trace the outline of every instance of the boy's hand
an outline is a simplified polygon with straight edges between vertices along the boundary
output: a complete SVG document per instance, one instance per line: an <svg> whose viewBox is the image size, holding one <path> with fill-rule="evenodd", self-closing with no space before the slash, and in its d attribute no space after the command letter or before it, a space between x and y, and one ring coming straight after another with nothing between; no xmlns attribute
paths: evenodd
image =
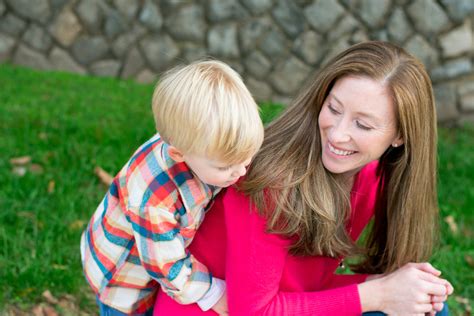
<svg viewBox="0 0 474 316"><path fill-rule="evenodd" d="M225 316L229 314L228 311L227 298L226 293L225 291L221 297L212 308L213 311L220 315L224 315Z"/></svg>

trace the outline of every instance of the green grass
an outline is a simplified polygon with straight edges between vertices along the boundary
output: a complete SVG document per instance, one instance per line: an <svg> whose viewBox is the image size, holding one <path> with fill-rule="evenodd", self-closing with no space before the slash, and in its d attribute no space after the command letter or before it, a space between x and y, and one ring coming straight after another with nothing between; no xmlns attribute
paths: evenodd
<svg viewBox="0 0 474 316"><path fill-rule="evenodd" d="M8 305L14 304L26 308L43 300L40 294L49 289L56 297L68 293L73 295L84 309L94 310L94 303L82 274L80 265L79 242L80 235L95 208L102 198L106 190L94 174L94 166L100 166L114 175L137 147L154 133L150 104L153 86L109 79L85 77L62 73L42 73L0 64L0 313ZM441 220L440 245L432 261L454 285L458 296L474 300L474 269L466 260L466 256L474 257L474 151L474 127L453 130L441 129L439 165L440 184L439 193L442 219L451 214L459 228L455 235L445 222ZM44 169L40 172L27 171L24 176L14 175L9 159L25 155L32 156L32 163L40 165ZM272 104L262 104L262 116L267 123L283 108ZM452 298L449 303L455 313L462 313L465 307ZM54 192L47 190L54 182Z"/></svg>

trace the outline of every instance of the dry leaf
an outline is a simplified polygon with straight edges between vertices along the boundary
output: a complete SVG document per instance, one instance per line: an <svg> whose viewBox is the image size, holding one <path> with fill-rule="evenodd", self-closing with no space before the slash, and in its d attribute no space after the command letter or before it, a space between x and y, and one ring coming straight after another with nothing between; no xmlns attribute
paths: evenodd
<svg viewBox="0 0 474 316"><path fill-rule="evenodd" d="M55 182L54 180L50 180L48 183L47 192L50 194L54 193L55 189Z"/></svg>
<svg viewBox="0 0 474 316"><path fill-rule="evenodd" d="M50 306L46 305L43 309L44 313L45 316L58 316L58 314L54 308Z"/></svg>
<svg viewBox="0 0 474 316"><path fill-rule="evenodd" d="M18 166L22 165L26 165L30 163L31 161L31 156L23 156L19 157L15 157L10 159L10 163L13 165L17 165Z"/></svg>
<svg viewBox="0 0 474 316"><path fill-rule="evenodd" d="M469 255L465 255L465 258L464 256L466 263L467 261L468 265L474 268L474 258Z"/></svg>
<svg viewBox="0 0 474 316"><path fill-rule="evenodd" d="M43 305L41 304L37 305L32 309L32 311L33 315L36 316L45 316L43 308Z"/></svg>
<svg viewBox="0 0 474 316"><path fill-rule="evenodd" d="M28 169L24 166L14 166L12 170L12 173L20 177L24 176L26 174L27 170Z"/></svg>
<svg viewBox="0 0 474 316"><path fill-rule="evenodd" d="M102 183L108 186L112 183L113 179L113 177L99 166L96 166L94 170L95 173L99 178Z"/></svg>
<svg viewBox="0 0 474 316"><path fill-rule="evenodd" d="M34 163L30 165L29 168L30 171L35 174L39 174L43 173L44 169L41 165Z"/></svg>
<svg viewBox="0 0 474 316"><path fill-rule="evenodd" d="M33 219L35 218L35 214L33 212L29 211L19 211L18 213L17 211L17 216L20 217L28 218Z"/></svg>
<svg viewBox="0 0 474 316"><path fill-rule="evenodd" d="M69 229L72 230L78 230L83 229L86 224L87 223L83 220L76 220L72 222L71 222L69 226Z"/></svg>
<svg viewBox="0 0 474 316"><path fill-rule="evenodd" d="M63 265L56 264L52 264L52 268L56 270L67 270L68 268L67 266Z"/></svg>
<svg viewBox="0 0 474 316"><path fill-rule="evenodd" d="M48 137L46 133L44 132L42 132L38 134L39 139L44 140L46 140Z"/></svg>
<svg viewBox="0 0 474 316"><path fill-rule="evenodd" d="M458 227L455 221L453 216L451 215L450 215L446 217L445 216L444 221L448 224L449 228L453 234L457 234L458 232Z"/></svg>
<svg viewBox="0 0 474 316"><path fill-rule="evenodd" d="M465 305L469 304L469 300L466 298L459 296L455 296L454 298L457 302L463 304L467 304Z"/></svg>
<svg viewBox="0 0 474 316"><path fill-rule="evenodd" d="M53 304L58 304L58 299L52 295L52 293L48 290L47 290L43 292L42 295L46 300L48 303Z"/></svg>

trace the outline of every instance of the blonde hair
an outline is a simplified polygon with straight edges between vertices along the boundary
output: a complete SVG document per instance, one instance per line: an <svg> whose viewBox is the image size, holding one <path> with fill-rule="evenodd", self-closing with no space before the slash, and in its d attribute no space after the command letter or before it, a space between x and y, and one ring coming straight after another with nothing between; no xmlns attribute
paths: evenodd
<svg viewBox="0 0 474 316"><path fill-rule="evenodd" d="M378 273L392 271L408 262L425 260L429 257L433 244L438 211L436 187L436 144L437 140L435 108L430 80L422 64L402 49L389 43L373 41L354 45L334 58L320 71L289 108L265 130L265 138L261 149L255 158L241 189L253 199L259 211L268 215L268 231L298 238L291 247L291 253L299 255L323 255L335 257L355 254L364 249L365 260L353 268L360 272ZM347 234L345 225L350 214L350 195L341 177L329 172L324 168L321 158L321 144L318 117L324 101L336 80L351 75L367 77L385 84L392 95L395 108L399 132L405 144L397 148L389 147L379 160L378 173L383 180L384 185L379 187L374 224L363 249L358 249Z"/></svg>
<svg viewBox="0 0 474 316"><path fill-rule="evenodd" d="M239 163L253 156L259 148L263 140L263 127L259 114L258 107L239 75L230 67L222 62L213 60L195 62L186 66L178 66L165 73L155 88L152 104L156 128L163 140L187 154L195 154L229 163Z"/></svg>

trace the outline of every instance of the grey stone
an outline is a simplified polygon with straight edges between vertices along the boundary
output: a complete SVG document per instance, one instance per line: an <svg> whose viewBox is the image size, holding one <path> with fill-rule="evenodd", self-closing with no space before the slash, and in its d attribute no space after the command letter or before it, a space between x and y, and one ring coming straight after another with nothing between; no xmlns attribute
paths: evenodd
<svg viewBox="0 0 474 316"><path fill-rule="evenodd" d="M16 16L10 13L7 13L6 16L0 19L0 32L16 37L20 35L22 33L26 26L26 22L25 22Z"/></svg>
<svg viewBox="0 0 474 316"><path fill-rule="evenodd" d="M228 24L226 25L218 25L210 29L208 35L207 44L208 42L209 54L220 57L235 58L239 57L239 53L237 37L237 26L234 24Z"/></svg>
<svg viewBox="0 0 474 316"><path fill-rule="evenodd" d="M140 83L146 84L155 83L158 75L149 69L143 69L135 78L136 81Z"/></svg>
<svg viewBox="0 0 474 316"><path fill-rule="evenodd" d="M384 22L384 16L388 13L391 4L391 0L361 0L358 9L358 13L364 22L368 24L369 26L373 28L377 27L381 27Z"/></svg>
<svg viewBox="0 0 474 316"><path fill-rule="evenodd" d="M271 100L272 103L284 106L288 106L288 105L292 104L292 103L294 99L292 96L287 96L275 94L273 94Z"/></svg>
<svg viewBox="0 0 474 316"><path fill-rule="evenodd" d="M133 77L145 66L145 62L141 54L138 49L135 47L130 50L130 51L125 60L123 68L121 74L121 78L127 79Z"/></svg>
<svg viewBox="0 0 474 316"><path fill-rule="evenodd" d="M87 65L91 63L101 59L107 55L108 51L108 45L104 38L97 36L81 36L72 46L72 52L74 57L79 63L83 65Z"/></svg>
<svg viewBox="0 0 474 316"><path fill-rule="evenodd" d="M254 76L255 78L262 79L268 74L272 66L271 62L259 51L253 51L250 55L245 58L244 63L247 72Z"/></svg>
<svg viewBox="0 0 474 316"><path fill-rule="evenodd" d="M240 61L233 60L231 59L221 58L221 61L227 64L234 70L239 74L242 76L242 75L244 72L244 68L240 62Z"/></svg>
<svg viewBox="0 0 474 316"><path fill-rule="evenodd" d="M30 0L5 0L13 10L15 12L20 16L24 18L30 19L39 23L44 24L49 21L51 14L51 9L48 0L36 0L33 5Z"/></svg>
<svg viewBox="0 0 474 316"><path fill-rule="evenodd" d="M106 77L117 77L119 73L121 65L119 61L115 60L102 60L94 63L90 66L90 69L91 73L97 76Z"/></svg>
<svg viewBox="0 0 474 316"><path fill-rule="evenodd" d="M41 53L31 49L22 44L20 44L16 50L13 57L13 62L14 64L23 66L34 69L43 70L47 70L51 68L51 66L47 58L42 55Z"/></svg>
<svg viewBox="0 0 474 316"><path fill-rule="evenodd" d="M464 53L474 52L474 48L473 33L469 21L467 21L462 26L450 31L449 33L440 37L440 42L443 52L443 57L450 57L457 56Z"/></svg>
<svg viewBox="0 0 474 316"><path fill-rule="evenodd" d="M457 118L458 114L456 103L456 91L454 85L450 83L446 84L435 85L433 89L434 91L438 120L440 122L448 121Z"/></svg>
<svg viewBox="0 0 474 316"><path fill-rule="evenodd" d="M105 24L104 29L105 33L108 38L113 38L119 34L125 32L128 28L127 22L125 20L118 11L114 10L109 10L106 15L105 20Z"/></svg>
<svg viewBox="0 0 474 316"><path fill-rule="evenodd" d="M131 30L118 36L112 43L112 50L115 56L122 58L138 40L142 36L146 33L146 29L138 24L134 24Z"/></svg>
<svg viewBox="0 0 474 316"><path fill-rule="evenodd" d="M95 34L100 32L100 27L102 23L102 11L99 6L97 2L99 0L83 0L79 2L76 8L76 12L85 26L91 33Z"/></svg>
<svg viewBox="0 0 474 316"><path fill-rule="evenodd" d="M342 18L341 19L331 31L327 33L329 42L336 40L349 34L355 31L363 30L360 25L358 21L351 15L347 15Z"/></svg>
<svg viewBox="0 0 474 316"><path fill-rule="evenodd" d="M332 29L335 22L341 18L345 11L343 7L339 5L337 1L316 0L313 4L304 9L304 14L307 21L317 32L324 33Z"/></svg>
<svg viewBox="0 0 474 316"><path fill-rule="evenodd" d="M474 115L472 112L471 114L467 113L463 113L463 114L459 119L457 122L459 126L468 126L472 128L474 123Z"/></svg>
<svg viewBox="0 0 474 316"><path fill-rule="evenodd" d="M179 56L180 50L170 37L166 35L151 35L146 37L139 42L141 50L144 54L146 59L149 63L153 70L157 71L161 71L169 67L174 60Z"/></svg>
<svg viewBox="0 0 474 316"><path fill-rule="evenodd" d="M457 90L459 95L473 94L474 92L474 78L473 76L470 80L460 83L457 86Z"/></svg>
<svg viewBox="0 0 474 316"><path fill-rule="evenodd" d="M290 57L290 58L277 65L275 71L271 73L270 77L270 81L274 88L279 92L285 95L291 96L299 90L310 73L311 69L298 59L294 57Z"/></svg>
<svg viewBox="0 0 474 316"><path fill-rule="evenodd" d="M365 31L359 29L350 37L350 41L348 41L352 44L360 43L361 42L367 41L369 40L369 36L367 35ZM386 32L382 31L378 32L377 31L373 38L375 38L379 40L384 40L386 41L387 36Z"/></svg>
<svg viewBox="0 0 474 316"><path fill-rule="evenodd" d="M272 11L273 16L277 24L284 30L287 35L291 38L295 37L302 33L304 29L304 15L301 9L297 6L290 0L278 0L278 4Z"/></svg>
<svg viewBox="0 0 474 316"><path fill-rule="evenodd" d="M178 8L178 7L190 4L192 4L197 1L193 0L159 0L160 7L165 11L170 12Z"/></svg>
<svg viewBox="0 0 474 316"><path fill-rule="evenodd" d="M0 1L0 16L2 16L6 9L5 5L3 1L4 0Z"/></svg>
<svg viewBox="0 0 474 316"><path fill-rule="evenodd" d="M261 14L265 12L271 8L273 4L273 0L241 0L241 1L245 7L247 7L249 11L253 14L257 15Z"/></svg>
<svg viewBox="0 0 474 316"><path fill-rule="evenodd" d="M294 41L293 52L307 63L313 65L317 63L322 57L324 55L325 49L322 44L323 40L322 36L313 31L308 31L304 33Z"/></svg>
<svg viewBox="0 0 474 316"><path fill-rule="evenodd" d="M270 86L262 80L258 80L251 77L247 77L245 81L245 83L252 95L257 101L268 101L271 99L272 95L272 90Z"/></svg>
<svg viewBox="0 0 474 316"><path fill-rule="evenodd" d="M467 74L472 71L472 64L469 58L460 58L458 59L450 60L443 65L434 69L431 74L433 80L449 79L457 77L461 75Z"/></svg>
<svg viewBox="0 0 474 316"><path fill-rule="evenodd" d="M417 34L409 39L407 43L405 44L404 48L422 61L426 68L429 69L438 63L438 53L424 38Z"/></svg>
<svg viewBox="0 0 474 316"><path fill-rule="evenodd" d="M137 14L139 7L139 2L135 1L125 0L114 0L113 2L115 6L118 10L120 12L129 20L133 20L134 18Z"/></svg>
<svg viewBox="0 0 474 316"><path fill-rule="evenodd" d="M474 80L469 80L471 81L464 82L458 85L458 92L460 100L461 109L467 111L473 111L474 109Z"/></svg>
<svg viewBox="0 0 474 316"><path fill-rule="evenodd" d="M387 28L389 37L393 39L400 44L404 42L412 33L412 29L410 25L407 17L403 10L397 7L393 12L388 22Z"/></svg>
<svg viewBox="0 0 474 316"><path fill-rule="evenodd" d="M473 13L474 13L474 1L470 0L441 0L441 2L447 10L449 16L457 22L462 22L465 18Z"/></svg>
<svg viewBox="0 0 474 316"><path fill-rule="evenodd" d="M49 31L58 42L64 46L70 46L74 42L81 31L82 27L78 19L74 13L70 8L66 7L57 17L51 26L50 25Z"/></svg>
<svg viewBox="0 0 474 316"><path fill-rule="evenodd" d="M29 44L33 48L43 52L48 50L52 44L52 40L49 34L44 31L44 29L35 24L31 24L23 36L23 41Z"/></svg>
<svg viewBox="0 0 474 316"><path fill-rule="evenodd" d="M333 58L343 51L351 46L350 43L350 35L347 35L343 37L339 38L335 44L331 45L329 52L326 55L321 63L321 65L325 65Z"/></svg>
<svg viewBox="0 0 474 316"><path fill-rule="evenodd" d="M382 41L387 41L389 40L388 33L386 30L382 29L377 31L373 33L372 32L371 39Z"/></svg>
<svg viewBox="0 0 474 316"><path fill-rule="evenodd" d="M170 35L177 40L203 41L205 39L206 31L206 26L203 9L200 5L190 5L189 6L183 7L173 12L166 17L165 25Z"/></svg>
<svg viewBox="0 0 474 316"><path fill-rule="evenodd" d="M239 20L243 18L248 17L248 14L243 7L239 4L237 0L208 0L207 13L208 19L212 22L220 22L231 19L237 19Z"/></svg>
<svg viewBox="0 0 474 316"><path fill-rule="evenodd" d="M263 36L263 34L267 33L271 28L271 21L266 17L251 21L242 25L239 31L240 48L244 52L248 52L254 49L259 44L260 40Z"/></svg>
<svg viewBox="0 0 474 316"><path fill-rule="evenodd" d="M436 34L445 29L449 27L450 23L447 16L439 5L433 0L416 0L408 6L408 14L411 18L415 25L416 29L421 31L426 35L431 35Z"/></svg>
<svg viewBox="0 0 474 316"><path fill-rule="evenodd" d="M81 74L85 74L88 72L84 68L77 63L68 53L68 52L58 47L54 47L51 51L48 57L51 65L52 65L52 69L69 72Z"/></svg>
<svg viewBox="0 0 474 316"><path fill-rule="evenodd" d="M144 4L140 13L139 18L140 22L141 22L150 29L154 31L158 31L160 30L163 23L163 19L160 11L158 7L153 3L149 0L145 0Z"/></svg>
<svg viewBox="0 0 474 316"><path fill-rule="evenodd" d="M205 48L200 45L190 42L186 42L182 44L182 55L185 61L190 62L208 57L208 54Z"/></svg>
<svg viewBox="0 0 474 316"><path fill-rule="evenodd" d="M272 60L275 60L282 56L286 55L287 51L285 37L279 32L275 29L273 29L263 37L260 43L259 48L266 56Z"/></svg>
<svg viewBox="0 0 474 316"><path fill-rule="evenodd" d="M3 62L9 60L12 52L15 45L15 39L6 35L2 34L0 34L0 62Z"/></svg>

